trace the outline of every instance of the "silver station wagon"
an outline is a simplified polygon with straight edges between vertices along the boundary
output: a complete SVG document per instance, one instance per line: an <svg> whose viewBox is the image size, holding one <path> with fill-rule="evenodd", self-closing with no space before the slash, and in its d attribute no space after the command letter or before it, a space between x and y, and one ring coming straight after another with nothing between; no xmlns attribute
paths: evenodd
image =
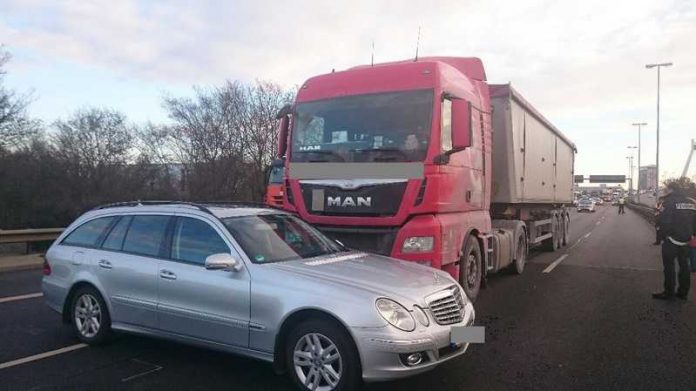
<svg viewBox="0 0 696 391"><path fill-rule="evenodd" d="M347 249L293 215L265 207L242 204L200 204L177 202L133 202L103 206L82 215L57 239L47 252L42 288L49 306L62 314L63 321L71 324L78 338L89 345L104 342L113 330L156 336L240 354L271 362L278 373L287 373L300 388L314 390L343 390L358 387L361 381L388 380L421 373L465 352L469 345L452 338L454 329L465 328L474 322L474 309L458 284L447 273L413 263Z"/></svg>

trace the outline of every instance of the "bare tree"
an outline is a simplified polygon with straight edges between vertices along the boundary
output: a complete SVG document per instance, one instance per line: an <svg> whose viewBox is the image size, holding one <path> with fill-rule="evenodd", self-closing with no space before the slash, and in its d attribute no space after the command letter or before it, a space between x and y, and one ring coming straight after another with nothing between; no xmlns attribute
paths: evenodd
<svg viewBox="0 0 696 391"><path fill-rule="evenodd" d="M40 131L41 123L36 120L32 120L27 116L26 109L31 101L31 94L20 95L13 91L4 87L3 83L6 72L3 68L11 58L10 54L0 44L0 149L6 149L12 147L17 147L26 143Z"/></svg>

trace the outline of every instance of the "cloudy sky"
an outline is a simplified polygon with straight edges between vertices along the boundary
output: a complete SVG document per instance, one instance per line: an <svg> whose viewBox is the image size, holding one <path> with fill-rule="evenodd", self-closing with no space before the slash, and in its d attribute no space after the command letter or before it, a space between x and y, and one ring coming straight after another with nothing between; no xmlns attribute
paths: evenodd
<svg viewBox="0 0 696 391"><path fill-rule="evenodd" d="M687 156L689 140L696 135L696 0L575 0L339 1L96 1L0 0L0 40L13 55L6 82L17 91L34 91L36 98L30 113L50 123L85 105L113 107L127 114L132 121L167 121L160 104L163 95L189 95L193 85L217 85L226 79L275 81L291 88L310 76L369 62L373 39L376 62L409 58L414 55L417 30L421 26L420 55L476 56L482 58L490 82L511 82L530 101L578 145L577 174L628 174L628 145L637 145L637 131L630 123L644 120L642 164L655 162L656 71L644 69L646 63L672 61L675 65L662 72L661 173L672 176L681 172Z"/></svg>

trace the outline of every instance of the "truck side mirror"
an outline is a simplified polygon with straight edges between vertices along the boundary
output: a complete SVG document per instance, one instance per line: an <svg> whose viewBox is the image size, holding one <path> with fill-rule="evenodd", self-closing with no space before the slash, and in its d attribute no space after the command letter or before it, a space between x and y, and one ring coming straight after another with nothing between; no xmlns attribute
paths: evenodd
<svg viewBox="0 0 696 391"><path fill-rule="evenodd" d="M452 137L452 151L454 152L463 150L471 146L473 137L471 103L462 99L454 99L452 102L452 116L451 121Z"/></svg>
<svg viewBox="0 0 696 391"><path fill-rule="evenodd" d="M278 127L278 157L286 156L287 148L287 142L289 131L289 116L285 114L280 120Z"/></svg>
<svg viewBox="0 0 696 391"><path fill-rule="evenodd" d="M287 150L287 139L289 131L289 118L293 111L293 108L291 104L286 104L280 109L276 115L276 119L280 120L278 127L278 157L282 158L286 154Z"/></svg>

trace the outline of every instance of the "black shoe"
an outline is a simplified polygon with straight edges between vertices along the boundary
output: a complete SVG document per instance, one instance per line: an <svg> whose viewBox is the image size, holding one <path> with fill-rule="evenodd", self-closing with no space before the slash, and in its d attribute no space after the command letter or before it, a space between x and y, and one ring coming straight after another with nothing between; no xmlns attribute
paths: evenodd
<svg viewBox="0 0 696 391"><path fill-rule="evenodd" d="M681 300L682 300L686 301L688 296L688 294L683 294L677 293L675 296Z"/></svg>
<svg viewBox="0 0 696 391"><path fill-rule="evenodd" d="M659 293L653 293L652 296L653 298L661 300L670 300L674 299L674 294L671 294L666 292L663 292Z"/></svg>

